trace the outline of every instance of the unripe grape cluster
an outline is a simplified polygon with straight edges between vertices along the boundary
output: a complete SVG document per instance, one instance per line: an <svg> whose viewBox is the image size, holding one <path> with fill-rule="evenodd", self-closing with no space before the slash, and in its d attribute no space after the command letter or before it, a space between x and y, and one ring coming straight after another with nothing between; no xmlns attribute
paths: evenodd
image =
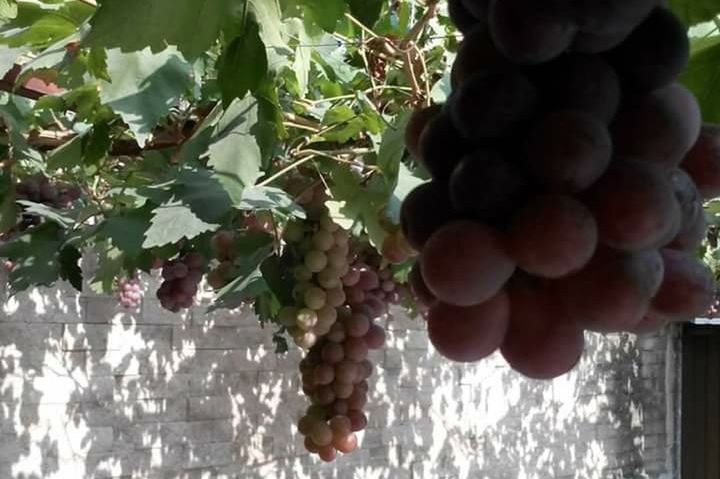
<svg viewBox="0 0 720 479"><path fill-rule="evenodd" d="M294 221L287 224L283 233L285 239L293 250L298 260L292 273L295 284L292 293L296 304L286 306L280 311L279 318L280 323L285 326L296 344L302 348L309 349L316 343L318 338L328 334L337 320L337 309L345 304L346 299L342 284L342 278L349 270L349 233L341 228L324 211L317 221Z"/></svg>
<svg viewBox="0 0 720 479"><path fill-rule="evenodd" d="M140 305L142 298L142 288L138 279L139 278L132 276L134 277L120 277L117 281L115 290L115 294L120 304L127 309L132 309L136 308Z"/></svg>
<svg viewBox="0 0 720 479"><path fill-rule="evenodd" d="M194 252L190 252L177 259L171 260L164 263L162 271L163 282L157 291L157 297L160 301L162 307L172 312L178 312L183 309L189 308L193 305L195 296L197 293L199 284L203 276L203 269L205 265L205 259L198 253Z"/></svg>
<svg viewBox="0 0 720 479"><path fill-rule="evenodd" d="M296 284L293 293L297 304L281 309L279 320L289 331L296 343L309 351L300 364L303 391L313 403L298 423L298 429L305 437L305 447L309 452L318 454L323 461L333 461L338 452L349 453L355 449L358 441L355 433L367 427L367 418L363 410L367 401L368 381L374 367L368 358L369 350L382 347L385 340L384 329L373 321L385 314L386 308L383 300L396 289L388 273L382 272L383 279L366 264L350 261L356 254L352 252L349 234L333 222L326 212L322 212L317 221L290 222L285 229L284 238L297 253L298 263L293 273Z"/></svg>
<svg viewBox="0 0 720 479"><path fill-rule="evenodd" d="M583 331L646 331L705 313L712 303L715 288L713 275L694 255L707 233L702 201L720 193L720 127L702 124L699 105L691 92L675 81L688 63L689 44L684 25L658 0L614 0L594 2L507 0L449 0L450 15L465 34L452 69L452 92L446 104L421 109L410 119L406 132L407 147L433 178L410 193L402 205L401 222L405 237L421 256L409 279L416 297L427 305L429 338L440 353L456 361L478 361L499 349L512 367L530 377L548 378L563 374L576 364L584 348Z"/></svg>

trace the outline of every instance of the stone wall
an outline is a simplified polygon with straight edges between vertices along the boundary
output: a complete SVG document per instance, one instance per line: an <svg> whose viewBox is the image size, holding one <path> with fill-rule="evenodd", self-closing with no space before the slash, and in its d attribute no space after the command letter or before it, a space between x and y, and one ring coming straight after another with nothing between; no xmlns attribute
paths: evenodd
<svg viewBox="0 0 720 479"><path fill-rule="evenodd" d="M78 294L65 285L0 301L0 477L16 479L139 478L414 478L567 479L675 478L677 465L677 336L674 330L646 337L587 335L587 351L578 369L552 382L529 381L510 371L498 355L471 367L445 362L429 347L422 320L412 320L396 309L388 319L389 341L386 349L372 354L378 368L371 381L370 422L358 451L328 466L305 454L294 423L307 404L299 392L297 350L279 358L273 352L270 331L261 329L249 310L208 314L202 303L186 314L174 315L162 310L150 292L138 311L123 312L112 298Z"/></svg>

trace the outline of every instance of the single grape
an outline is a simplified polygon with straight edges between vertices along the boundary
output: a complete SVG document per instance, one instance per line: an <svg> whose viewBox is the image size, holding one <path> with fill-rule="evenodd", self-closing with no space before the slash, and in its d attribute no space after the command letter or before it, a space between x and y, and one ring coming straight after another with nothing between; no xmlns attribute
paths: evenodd
<svg viewBox="0 0 720 479"><path fill-rule="evenodd" d="M368 421L366 415L361 411L351 409L347 411L347 416L351 422L352 431L356 432L365 429L367 426Z"/></svg>
<svg viewBox="0 0 720 479"><path fill-rule="evenodd" d="M337 451L332 445L328 445L320 448L318 452L320 458L325 462L331 462L335 460L337 456Z"/></svg>
<svg viewBox="0 0 720 479"><path fill-rule="evenodd" d="M508 250L518 266L529 273L546 278L559 278L582 268L594 254L598 239L597 226L592 214L583 204L568 196L558 195L544 195L533 199L513 217L508 241Z"/></svg>
<svg viewBox="0 0 720 479"><path fill-rule="evenodd" d="M458 48L458 52L451 70L451 84L453 89L459 88L466 79L478 73L485 73L489 71L513 71L517 69L498 50L494 44L487 26L478 26L467 32Z"/></svg>
<svg viewBox="0 0 720 479"><path fill-rule="evenodd" d="M333 446L339 451L343 453L349 453L356 449L358 443L357 438L354 434L350 433L342 436L335 436L333 440Z"/></svg>
<svg viewBox="0 0 720 479"><path fill-rule="evenodd" d="M329 425L323 421L321 422L316 422L313 426L310 432L309 436L315 444L321 447L327 446L331 444L333 436L332 430L331 430Z"/></svg>
<svg viewBox="0 0 720 479"><path fill-rule="evenodd" d="M457 221L446 226L435 233L426 244L421 256L421 266L425 282L434 295L442 301L459 306L468 306L486 301L497 293L514 272L515 264L505 249L502 236L492 228L481 224L467 221Z"/></svg>
<svg viewBox="0 0 720 479"><path fill-rule="evenodd" d="M529 182L517 164L512 162L495 150L487 149L479 149L471 155L465 157L454 171L450 179L450 197L455 210L474 219L493 222L505 218L522 201L529 191Z"/></svg>
<svg viewBox="0 0 720 479"><path fill-rule="evenodd" d="M333 342L328 342L322 346L321 353L322 359L328 363L333 364L338 363L343 360L344 356L344 350L343 346L337 343Z"/></svg>
<svg viewBox="0 0 720 479"><path fill-rule="evenodd" d="M602 248L596 254L587 266L577 273L562 280L557 286L562 296L566 313L579 322L581 326L594 331L606 332L627 331L639 323L647 312L651 299L657 292L663 279L664 269L662 258L656 250L628 253Z"/></svg>
<svg viewBox="0 0 720 479"><path fill-rule="evenodd" d="M448 104L449 112L455 127L468 141L496 138L511 133L531 116L537 104L537 92L535 87L525 76L518 73L494 73L478 73L467 79L451 97ZM436 168L439 178L448 177Z"/></svg>
<svg viewBox="0 0 720 479"><path fill-rule="evenodd" d="M463 137L447 111L443 111L432 119L423 131L420 140L420 161L434 179L446 180L462 157L474 150L471 142ZM465 114L456 111L456 115Z"/></svg>
<svg viewBox="0 0 720 479"><path fill-rule="evenodd" d="M573 41L577 28L571 19L559 14L553 14L533 0L493 0L490 7L489 18L490 30L494 41L497 46L511 61L524 64L537 64L549 61L567 50Z"/></svg>
<svg viewBox="0 0 720 479"><path fill-rule="evenodd" d="M327 301L327 296L324 290L320 288L316 287L310 287L305 291L304 296L304 302L307 307L313 310L318 310L322 308L326 305Z"/></svg>
<svg viewBox="0 0 720 479"><path fill-rule="evenodd" d="M332 385L333 390L335 394L338 399L346 400L351 397L352 393L353 393L354 387L352 383L347 383L335 381Z"/></svg>
<svg viewBox="0 0 720 479"><path fill-rule="evenodd" d="M319 229L312 237L313 245L317 250L322 251L327 251L331 249L335 243L334 237L332 233L323 229Z"/></svg>
<svg viewBox="0 0 720 479"><path fill-rule="evenodd" d="M314 273L318 273L324 269L327 265L328 259L325 253L321 251L315 250L310 250L305 256L304 263L308 270Z"/></svg>
<svg viewBox="0 0 720 479"><path fill-rule="evenodd" d="M346 334L351 337L361 338L369 331L370 327L370 322L367 316L359 314L353 314L350 318L344 321L344 325Z"/></svg>
<svg viewBox="0 0 720 479"><path fill-rule="evenodd" d="M408 280L412 294L418 302L427 307L432 306L436 300L435 296L428 288L422 276L420 262L416 262L411 270Z"/></svg>
<svg viewBox="0 0 720 479"><path fill-rule="evenodd" d="M364 338L350 337L343 343L345 357L353 361L359 362L367 358L368 352L368 345Z"/></svg>
<svg viewBox="0 0 720 479"><path fill-rule="evenodd" d="M715 281L712 273L704 263L689 253L667 249L662 249L661 253L665 272L663 280L659 290L651 303L651 315L660 317L670 320L691 320L706 313L714 302L715 288Z"/></svg>
<svg viewBox="0 0 720 479"><path fill-rule="evenodd" d="M401 225L404 236L416 250L421 251L425 243L431 235L447 223L458 217L450 198L450 194L446 184L440 182L432 181L417 187L406 196L401 208Z"/></svg>
<svg viewBox="0 0 720 479"><path fill-rule="evenodd" d="M658 7L648 16L642 24L631 33L623 43L610 53L610 57L622 80L625 87L630 90L650 91L665 86L674 81L687 66L689 60L690 46L686 28L680 21L669 9Z"/></svg>
<svg viewBox="0 0 720 479"><path fill-rule="evenodd" d="M564 315L555 294L544 286L543 282L525 278L513 280L508 288L508 295L511 303L509 329L500 350L502 355L512 368L528 377L536 379L551 379L566 373L578 363L584 348L583 331L573 319Z"/></svg>
<svg viewBox="0 0 720 479"><path fill-rule="evenodd" d="M420 150L420 138L425 128L432 119L442 111L442 105L434 105L432 106L416 110L415 110L408 121L405 132L405 143L406 147L412 156L419 158L421 153Z"/></svg>
<svg viewBox="0 0 720 479"><path fill-rule="evenodd" d="M680 210L671 185L664 170L647 162L626 160L613 162L604 175L587 192L584 199L594 215L598 225L599 236L602 243L615 248L635 251L655 246L665 238L676 233L679 226Z"/></svg>
<svg viewBox="0 0 720 479"><path fill-rule="evenodd" d="M440 354L451 360L459 362L474 362L490 355L500 347L505 337L509 321L510 306L506 292L500 292L481 304L468 307L459 307L444 303L437 303L430 308L428 319L428 333L431 343Z"/></svg>
<svg viewBox="0 0 720 479"><path fill-rule="evenodd" d="M597 55L581 55L576 54L564 56L543 66L537 76L542 101L548 110L565 110L576 111L588 116L606 125L612 121L620 106L620 80L616 72L607 62Z"/></svg>
<svg viewBox="0 0 720 479"><path fill-rule="evenodd" d="M698 139L701 127L701 117L700 108L694 95L686 88L678 84L672 84L645 95L629 98L623 103L623 108L615 120L612 129L616 155L658 164L667 167L678 166L682 160Z"/></svg>
<svg viewBox="0 0 720 479"><path fill-rule="evenodd" d="M684 159L681 166L693 179L703 199L711 199L720 196L720 125L706 124L702 126L702 129L697 141Z"/></svg>
<svg viewBox="0 0 720 479"><path fill-rule="evenodd" d="M553 190L574 193L587 189L602 175L609 165L613 151L612 140L606 127L599 121L586 113L570 110L562 110L548 114L531 130L527 150L527 160L529 168L544 185Z"/></svg>
<svg viewBox="0 0 720 479"><path fill-rule="evenodd" d="M304 331L309 331L316 325L318 321L318 317L316 312L312 309L306 308L302 308L297 313L296 320L296 324Z"/></svg>

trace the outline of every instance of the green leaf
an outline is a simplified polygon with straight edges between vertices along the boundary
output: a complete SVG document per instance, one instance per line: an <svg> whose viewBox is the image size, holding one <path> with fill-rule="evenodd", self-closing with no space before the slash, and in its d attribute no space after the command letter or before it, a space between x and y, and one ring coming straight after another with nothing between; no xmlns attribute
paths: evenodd
<svg viewBox="0 0 720 479"><path fill-rule="evenodd" d="M89 284L90 289L98 294L111 294L113 291L115 277L123 270L123 262L124 256L120 250L106 242L101 241L96 244L95 250L98 256L98 267L94 275Z"/></svg>
<svg viewBox="0 0 720 479"><path fill-rule="evenodd" d="M405 129L412 114L410 111L402 111L398 116L391 126L384 131L378 154L378 165L390 190L394 189L397 183L400 165L405 153Z"/></svg>
<svg viewBox="0 0 720 479"><path fill-rule="evenodd" d="M371 29L379 19L381 13L384 0L348 0L351 14L366 26Z"/></svg>
<svg viewBox="0 0 720 479"><path fill-rule="evenodd" d="M262 233L248 233L235 241L234 247L240 259L236 264L237 277L217 293L216 301L210 310L225 308L232 309L240 306L244 301L255 297L268 290L268 286L263 277L259 267L272 252L273 248L273 238L269 235Z"/></svg>
<svg viewBox="0 0 720 479"><path fill-rule="evenodd" d="M203 233L217 230L220 225L206 223L196 216L189 207L177 201L173 201L161 205L154 210L150 228L145 233L145 240L142 247L147 249L176 243L183 239L191 239Z"/></svg>
<svg viewBox="0 0 720 479"><path fill-rule="evenodd" d="M87 45L108 48L119 48L124 51L138 51L149 47L155 52L163 51L168 45L177 46L180 51L189 58L199 57L207 51L216 41L222 29L227 25L237 20L237 2L233 0L200 1L196 0L105 0L100 3L95 14L90 21L92 27L85 39Z"/></svg>
<svg viewBox="0 0 720 479"><path fill-rule="evenodd" d="M116 49L108 51L108 72L111 82L101 82L100 97L103 103L109 106L123 118L135 135L139 144L143 146L160 119L168 114L171 107L178 103L183 93L192 86L192 68L175 49L169 48L156 54L146 50L130 53L123 53Z"/></svg>
<svg viewBox="0 0 720 479"><path fill-rule="evenodd" d="M57 225L50 221L29 230L7 243L0 245L0 257L11 259L16 264L9 275L9 280L11 292L15 293L26 290L31 286L50 286L56 282L60 273L60 265L58 257L63 241L61 231Z"/></svg>
<svg viewBox="0 0 720 479"><path fill-rule="evenodd" d="M18 13L18 8L17 4L15 0L0 0L0 19L4 20L17 18L16 17Z"/></svg>
<svg viewBox="0 0 720 479"><path fill-rule="evenodd" d="M691 56L687 70L682 74L680 81L694 93L701 107L704 121L716 123L720 121L720 37L711 37L719 40L702 42L702 47L695 48Z"/></svg>
<svg viewBox="0 0 720 479"><path fill-rule="evenodd" d="M282 190L277 188L264 186L253 186L243 189L241 201L235 206L241 210L253 211L266 210L279 210L289 215L301 218L305 217L304 211L300 206L296 204L290 196Z"/></svg>
<svg viewBox="0 0 720 479"><path fill-rule="evenodd" d="M47 158L47 166L48 170L52 171L60 169L69 169L82 163L83 147L83 136L90 130L86 130L83 134L78 135L71 140L50 152Z"/></svg>
<svg viewBox="0 0 720 479"><path fill-rule="evenodd" d="M205 221L218 222L234 207L229 196L217 178L207 169L185 167L179 172L176 182L172 190L176 197L182 200L184 204L188 205L197 216Z"/></svg>
<svg viewBox="0 0 720 479"><path fill-rule="evenodd" d="M110 239L113 246L117 248L127 256L132 257L139 256L143 248L143 235L151 227L152 208L146 207L128 211L111 217L102 223L98 232L98 237Z"/></svg>
<svg viewBox="0 0 720 479"><path fill-rule="evenodd" d="M67 281L77 290L82 292L83 280L82 270L79 264L82 255L76 247L70 246L65 246L59 253L58 261L60 266L60 278Z"/></svg>
<svg viewBox="0 0 720 479"><path fill-rule="evenodd" d="M223 102L227 107L235 98L242 98L249 92L253 92L260 86L267 74L268 62L265 46L260 38L258 25L253 21L249 20L241 35L233 40L226 48L219 60L218 71L218 83L223 98Z"/></svg>
<svg viewBox="0 0 720 479"><path fill-rule="evenodd" d="M281 13L277 0L248 0L249 9L260 28L260 37L267 48L271 48L277 50L282 50L288 48L282 34L284 31Z"/></svg>
<svg viewBox="0 0 720 479"><path fill-rule="evenodd" d="M227 109L218 122L212 142L209 147L209 157L208 166L213 168L215 176L226 190L235 205L242 200L242 192L245 187L253 185L261 175L262 154L252 130L258 122L258 101L249 95L241 100L235 100Z"/></svg>
<svg viewBox="0 0 720 479"><path fill-rule="evenodd" d="M328 32L334 33L338 22L343 16L345 12L346 6L345 0L300 0L300 3L305 6L307 11L312 19L321 27Z"/></svg>
<svg viewBox="0 0 720 479"><path fill-rule="evenodd" d="M12 177L7 169L0 169L0 233L6 232L13 228L17 222L17 216L18 212L15 200L15 194Z"/></svg>
<svg viewBox="0 0 720 479"><path fill-rule="evenodd" d="M674 12L687 26L691 26L703 22L711 20L720 13L720 6L716 0L669 0L669 6Z"/></svg>
<svg viewBox="0 0 720 479"><path fill-rule="evenodd" d="M23 209L25 213L26 213L44 218L55 223L61 227L67 229L71 228L75 223L75 219L65 210L54 208L45 204L22 200L17 202L25 207Z"/></svg>
<svg viewBox="0 0 720 479"><path fill-rule="evenodd" d="M341 143L345 143L365 129L365 122L361 116L354 112L351 108L346 105L339 105L328 110L323 119L323 125L328 126L334 126L322 135L327 141L335 141Z"/></svg>

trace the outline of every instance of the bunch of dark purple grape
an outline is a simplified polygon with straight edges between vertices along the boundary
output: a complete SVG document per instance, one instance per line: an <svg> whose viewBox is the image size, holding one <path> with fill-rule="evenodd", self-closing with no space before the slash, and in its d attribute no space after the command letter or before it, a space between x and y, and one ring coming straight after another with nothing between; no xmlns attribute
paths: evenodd
<svg viewBox="0 0 720 479"><path fill-rule="evenodd" d="M422 254L411 276L412 291L427 305L429 338L441 354L456 361L478 361L499 349L512 368L532 378L550 378L565 373L578 362L584 347L583 330L606 332L651 330L704 313L713 301L714 276L694 254L707 234L702 200L720 193L720 133L715 125L702 127L700 108L692 93L675 81L688 63L689 44L685 28L658 0L449 0L450 14L464 34L452 72L453 91L446 104L417 111L407 127L407 147L433 178L409 194L401 213L404 236Z"/></svg>
<svg viewBox="0 0 720 479"><path fill-rule="evenodd" d="M62 209L69 208L73 202L79 199L81 195L80 187L64 184L51 182L48 178L41 174L36 174L19 182L16 187L16 196L17 200L23 200L46 205L55 208ZM41 222L40 217L23 212L17 229L22 231Z"/></svg>
<svg viewBox="0 0 720 479"><path fill-rule="evenodd" d="M176 313L183 309L189 308L193 305L195 297L198 291L198 287L203 277L203 269L205 265L205 259L198 253L193 252L182 255L180 258L165 262L162 271L163 282L159 288L156 294L163 308Z"/></svg>

